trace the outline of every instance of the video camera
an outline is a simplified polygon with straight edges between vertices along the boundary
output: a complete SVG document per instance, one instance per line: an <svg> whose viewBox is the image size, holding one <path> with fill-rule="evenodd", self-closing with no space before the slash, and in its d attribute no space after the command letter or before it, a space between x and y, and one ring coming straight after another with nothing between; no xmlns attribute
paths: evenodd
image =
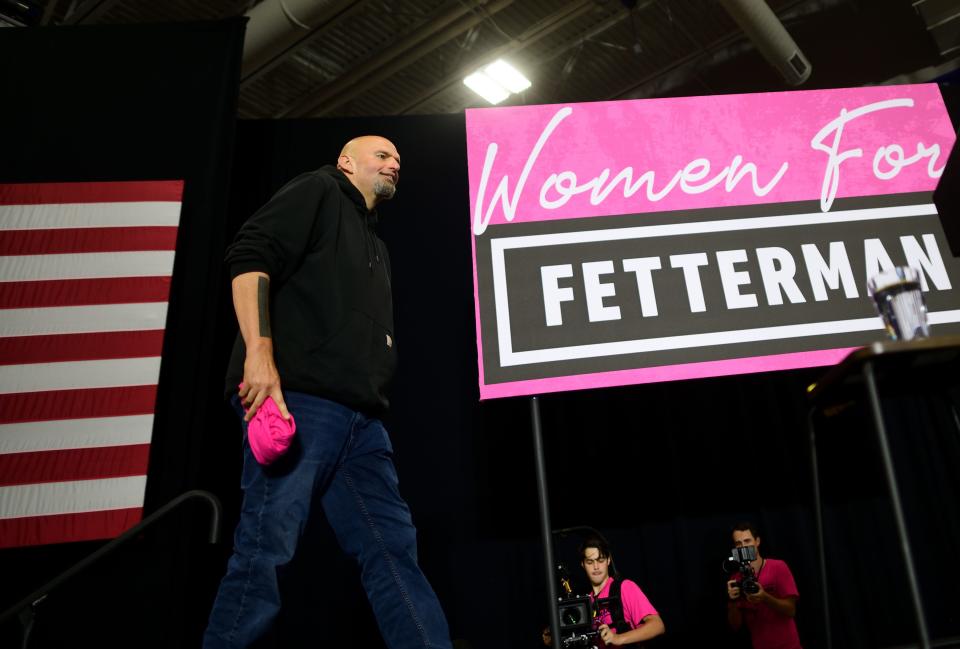
<svg viewBox="0 0 960 649"><path fill-rule="evenodd" d="M740 573L742 577L738 585L742 594L757 594L760 590L760 585L751 564L757 558L755 545L732 548L731 556L724 560L722 565L723 571L729 575Z"/></svg>
<svg viewBox="0 0 960 649"><path fill-rule="evenodd" d="M564 593L558 599L558 614L560 625L560 646L566 649L577 647L592 647L596 646L599 636L597 619L602 612L609 609L614 602L619 602L620 597L612 597L595 599L589 595L574 595L571 588L569 575L563 564L557 564L557 571Z"/></svg>
<svg viewBox="0 0 960 649"><path fill-rule="evenodd" d="M593 627L593 621L597 613L593 599L588 595L571 595L558 597L558 609L560 625L560 645L566 649L574 647L590 647L594 645L594 640L600 635Z"/></svg>

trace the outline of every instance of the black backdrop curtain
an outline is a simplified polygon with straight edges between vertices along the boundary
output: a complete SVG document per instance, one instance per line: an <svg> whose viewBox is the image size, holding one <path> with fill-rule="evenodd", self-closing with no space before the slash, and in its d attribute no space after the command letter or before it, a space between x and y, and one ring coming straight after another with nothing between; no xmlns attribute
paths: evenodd
<svg viewBox="0 0 960 649"><path fill-rule="evenodd" d="M478 402L463 115L239 122L230 232L290 177L334 160L344 140L362 133L380 133L395 141L403 161L398 195L381 209L381 231L392 253L400 362L388 424L395 442L402 491L410 502L419 531L421 562L446 608L454 636L477 648L536 647L547 617L540 551L528 400L523 398ZM554 528L593 525L610 538L619 571L638 582L664 617L668 633L655 644L664 647L749 647L747 637L726 630L724 577L720 567L730 548L729 526L745 517L760 524L765 555L788 560L802 592L797 620L805 647L824 646L808 447L806 387L825 370L806 370L548 395L541 400ZM869 421L857 408L820 425L835 647L886 647L914 639L904 578ZM960 634L947 602L954 601L949 584L958 577L956 512L958 451L954 401L946 391L926 386L892 400L891 434L913 452L897 453L911 519L923 548L923 584L935 637ZM286 576L292 596L276 637L277 646L308 646L316 636L317 611L325 611L323 632L329 641L381 647L353 567L340 557L328 530L320 529L308 539L320 556L299 559ZM578 536L558 539L558 555L584 587L575 555ZM226 358L230 340L225 336L217 355ZM910 476L937 476L918 483ZM225 419L227 436L236 424Z"/></svg>
<svg viewBox="0 0 960 649"><path fill-rule="evenodd" d="M224 461L225 449L207 447L209 422L217 417L222 370L206 352L218 334L216 294L221 290L221 263L245 19L215 23L0 29L0 183L184 179L185 183L146 494L146 514L190 488L210 486L204 479L210 465ZM217 562L219 550L205 544L207 524L199 506L183 511L53 594L40 608L31 647L79 645L193 647L209 606L209 589L197 589L195 580ZM0 609L4 609L102 545L99 541L0 551ZM16 624L0 628L0 646L18 646Z"/></svg>
<svg viewBox="0 0 960 649"><path fill-rule="evenodd" d="M222 374L235 330L221 259L223 248L241 222L291 176L333 161L344 141L360 133L381 133L395 141L404 160L399 195L382 209L382 233L392 252L400 365L389 420L402 487L418 525L421 562L447 610L454 637L477 649L537 647L546 616L527 399L478 402L463 115L240 122L228 204L225 211L242 24L212 25L0 31L0 76L19 94L0 108L5 126L0 182L185 178L187 183L148 488L148 511L189 487L211 488L225 501L228 530L237 517L240 440L236 421L220 399ZM760 524L765 554L789 561L802 592L797 621L805 647L822 647L823 637L807 448L805 388L821 369L547 395L542 404L554 527L591 525L609 537L620 572L640 583L668 625L659 647L748 647L747 637L726 631L723 559L728 554L730 524L745 517ZM152 533L44 603L33 646L60 646L89 640L103 646L195 647L229 550L229 538L213 550L203 545L204 517L188 513ZM822 465L827 510L835 647L887 647L910 641L912 626L894 536L866 420L854 408L825 424ZM957 421L953 395L938 388L898 397L890 405L911 526L922 552L922 580L936 635L958 635L953 584L957 581ZM382 646L354 568L340 555L328 529L320 525L303 540L314 552L300 557L281 575L287 589L283 617L266 646ZM10 603L98 546L87 543L1 552L2 605ZM558 557L577 575L575 535L558 542Z"/></svg>

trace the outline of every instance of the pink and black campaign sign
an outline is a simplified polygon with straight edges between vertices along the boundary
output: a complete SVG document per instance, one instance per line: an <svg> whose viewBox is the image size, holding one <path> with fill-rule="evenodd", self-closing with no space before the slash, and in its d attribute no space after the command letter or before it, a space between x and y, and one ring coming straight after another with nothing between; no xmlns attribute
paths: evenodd
<svg viewBox="0 0 960 649"><path fill-rule="evenodd" d="M466 121L481 399L599 387L829 365L856 347L884 338L883 328L866 291L866 278L882 269L905 264L920 268L933 334L960 333L960 262L951 255L931 197L956 137L936 84L497 108L467 110Z"/></svg>

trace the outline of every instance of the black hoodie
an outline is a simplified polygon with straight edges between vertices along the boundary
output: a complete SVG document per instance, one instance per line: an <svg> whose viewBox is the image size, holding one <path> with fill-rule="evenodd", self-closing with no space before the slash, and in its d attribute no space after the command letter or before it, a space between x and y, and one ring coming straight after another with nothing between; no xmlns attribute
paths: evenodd
<svg viewBox="0 0 960 649"><path fill-rule="evenodd" d="M367 210L363 196L341 171L330 165L301 175L284 186L243 225L225 256L232 277L256 270L270 275L270 311L274 358L280 375L282 388L326 398L368 414L379 414L389 406L385 391L396 366L389 260L385 246L375 233L376 212ZM237 335L226 379L227 395L235 393L242 378L246 350L241 336Z"/></svg>

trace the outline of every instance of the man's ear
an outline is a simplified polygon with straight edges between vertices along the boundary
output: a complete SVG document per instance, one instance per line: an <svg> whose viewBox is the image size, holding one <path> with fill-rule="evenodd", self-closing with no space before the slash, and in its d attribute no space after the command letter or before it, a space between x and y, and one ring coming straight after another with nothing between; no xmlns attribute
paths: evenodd
<svg viewBox="0 0 960 649"><path fill-rule="evenodd" d="M353 163L352 158L346 155L341 155L338 159L337 164L337 168L346 173L353 173Z"/></svg>
<svg viewBox="0 0 960 649"><path fill-rule="evenodd" d="M758 547L760 546L761 542L761 536L760 538L759 536L755 538L755 546Z"/></svg>

